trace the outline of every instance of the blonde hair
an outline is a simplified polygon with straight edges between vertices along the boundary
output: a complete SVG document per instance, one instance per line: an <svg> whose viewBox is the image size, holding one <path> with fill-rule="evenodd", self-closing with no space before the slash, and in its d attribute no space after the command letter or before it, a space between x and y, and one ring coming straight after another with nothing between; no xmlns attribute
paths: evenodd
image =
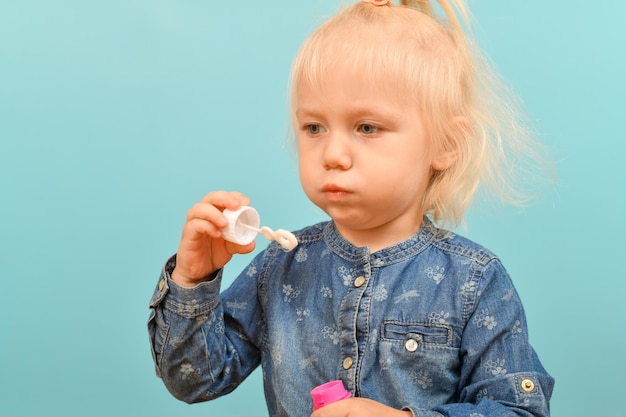
<svg viewBox="0 0 626 417"><path fill-rule="evenodd" d="M326 73L339 62L352 64L354 68L366 73L374 82L382 80L399 80L397 87L418 103L433 152L448 152L454 157L451 166L440 171L433 170L423 201L424 212L437 224L453 227L459 224L480 186L487 197L497 197L500 201L522 205L532 196L526 182L542 163L542 149L529 132L527 121L514 96L499 78L476 47L463 25L469 26L468 11L463 0L438 0L439 7L445 12L445 18L437 16L429 0L402 0L400 6L375 5L363 0L345 9L319 27L302 46L293 64L291 78L291 101L292 117L295 110L298 84L303 81L314 87L320 85ZM380 49L380 43L366 42L374 36L385 38L387 45Z"/></svg>

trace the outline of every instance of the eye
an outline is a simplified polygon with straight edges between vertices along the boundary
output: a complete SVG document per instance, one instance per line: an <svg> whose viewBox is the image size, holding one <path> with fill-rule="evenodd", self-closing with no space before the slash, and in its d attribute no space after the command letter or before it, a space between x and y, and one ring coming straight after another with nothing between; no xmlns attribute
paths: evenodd
<svg viewBox="0 0 626 417"><path fill-rule="evenodd" d="M380 129L377 127L371 124L365 123L358 125L357 130L361 133L365 135L375 135L373 134L379 133Z"/></svg>
<svg viewBox="0 0 626 417"><path fill-rule="evenodd" d="M307 133L313 136L315 136L323 133L324 129L321 125L317 124L308 124L303 127L303 128Z"/></svg>

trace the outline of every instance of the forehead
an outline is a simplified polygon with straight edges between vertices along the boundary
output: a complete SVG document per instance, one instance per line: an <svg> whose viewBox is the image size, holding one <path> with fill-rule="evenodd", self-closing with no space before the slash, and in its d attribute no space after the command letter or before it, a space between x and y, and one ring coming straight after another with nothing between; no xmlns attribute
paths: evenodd
<svg viewBox="0 0 626 417"><path fill-rule="evenodd" d="M303 45L294 62L291 75L292 105L300 89L306 87L311 90L320 92L330 85L337 85L336 79L357 79L362 87L371 90L381 89L401 93L402 97L417 100L419 96L419 72L427 66L428 54L421 46L415 44L414 39L397 28L380 27L383 25L373 25L373 27L358 27L340 26L313 36Z"/></svg>
<svg viewBox="0 0 626 417"><path fill-rule="evenodd" d="M313 77L301 77L295 81L293 94L294 104L300 107L306 103L325 102L332 102L336 104L349 105L353 107L365 107L370 106L374 103L397 103L403 106L410 105L410 96L407 92L406 83L403 77L378 71L364 71L362 67L346 62L333 65L318 73Z"/></svg>
<svg viewBox="0 0 626 417"><path fill-rule="evenodd" d="M351 40L327 44L325 49L301 58L292 75L292 102L302 99L303 93L323 97L331 93L337 95L340 91L348 98L393 96L394 100L404 101L415 98L414 86L411 85L410 77L397 48L390 48L381 39L373 39L365 44Z"/></svg>

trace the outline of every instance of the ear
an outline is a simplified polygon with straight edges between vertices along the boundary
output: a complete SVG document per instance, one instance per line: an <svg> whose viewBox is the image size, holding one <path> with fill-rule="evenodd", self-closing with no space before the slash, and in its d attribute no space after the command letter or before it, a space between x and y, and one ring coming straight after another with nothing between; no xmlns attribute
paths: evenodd
<svg viewBox="0 0 626 417"><path fill-rule="evenodd" d="M470 129L470 125L468 119L462 116L458 116L450 120L446 128L445 134L446 138L446 146L435 155L431 164L432 168L437 171L444 171L454 164L458 157L459 145L462 141L467 140L468 133Z"/></svg>
<svg viewBox="0 0 626 417"><path fill-rule="evenodd" d="M431 167L436 171L444 171L448 169L452 165L456 159L456 151L443 151L445 152L440 152L437 156L432 162Z"/></svg>

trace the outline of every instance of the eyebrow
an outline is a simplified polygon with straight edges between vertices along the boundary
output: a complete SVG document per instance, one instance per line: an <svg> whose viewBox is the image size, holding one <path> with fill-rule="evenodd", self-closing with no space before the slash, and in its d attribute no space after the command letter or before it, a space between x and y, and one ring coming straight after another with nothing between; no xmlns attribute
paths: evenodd
<svg viewBox="0 0 626 417"><path fill-rule="evenodd" d="M350 105L343 108L345 113L351 116L353 116L365 114L383 118L389 120L394 120L398 118L397 112L390 110L383 106L379 106L375 105ZM309 116L320 116L323 111L315 108L298 106L295 110L295 115L300 117L304 115Z"/></svg>

